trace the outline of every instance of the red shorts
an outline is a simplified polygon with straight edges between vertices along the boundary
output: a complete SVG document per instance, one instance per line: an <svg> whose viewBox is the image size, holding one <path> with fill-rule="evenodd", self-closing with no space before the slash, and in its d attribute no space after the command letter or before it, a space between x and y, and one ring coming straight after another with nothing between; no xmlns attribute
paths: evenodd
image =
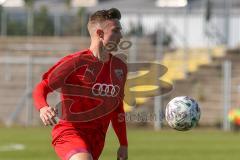
<svg viewBox="0 0 240 160"><path fill-rule="evenodd" d="M85 129L80 131L78 130L74 130L70 129L61 133L60 135L54 138L52 143L57 154L61 159L62 160L69 160L71 156L72 156L77 153L89 153L93 156L93 160L98 160L99 157L103 149L104 145L105 137L102 133L92 129Z"/></svg>

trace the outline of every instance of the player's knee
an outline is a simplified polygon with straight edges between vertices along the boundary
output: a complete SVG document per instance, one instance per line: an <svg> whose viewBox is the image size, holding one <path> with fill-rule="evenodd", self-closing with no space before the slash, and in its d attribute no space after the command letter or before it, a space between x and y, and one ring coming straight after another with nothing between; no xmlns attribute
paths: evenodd
<svg viewBox="0 0 240 160"><path fill-rule="evenodd" d="M91 155L92 154L86 153L76 153L78 154L73 154L75 155L71 156L69 160L93 160L93 159Z"/></svg>

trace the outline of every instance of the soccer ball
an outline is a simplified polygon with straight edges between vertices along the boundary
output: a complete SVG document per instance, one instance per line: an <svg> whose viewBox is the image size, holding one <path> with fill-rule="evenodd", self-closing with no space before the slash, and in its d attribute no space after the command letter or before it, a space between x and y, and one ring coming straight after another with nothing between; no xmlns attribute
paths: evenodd
<svg viewBox="0 0 240 160"><path fill-rule="evenodd" d="M165 114L165 116L166 120L170 127L180 131L186 131L196 126L200 118L200 109L197 102L193 99L187 96L179 96L181 97L176 97L169 102L166 107Z"/></svg>

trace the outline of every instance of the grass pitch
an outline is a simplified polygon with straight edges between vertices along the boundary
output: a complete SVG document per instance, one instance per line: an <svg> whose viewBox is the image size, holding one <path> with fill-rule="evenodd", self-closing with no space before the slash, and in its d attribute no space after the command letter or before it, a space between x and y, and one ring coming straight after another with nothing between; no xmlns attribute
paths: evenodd
<svg viewBox="0 0 240 160"><path fill-rule="evenodd" d="M194 130L186 132L182 132L171 130L166 130L155 132L150 130L136 129L128 129L129 145L129 160L202 160L239 160L240 154L240 133L225 132L213 130ZM58 160L51 145L51 128L44 127L42 128L0 128L0 160ZM100 160L111 160L116 159L116 153L118 146L118 141L111 129L108 133L104 150L101 156ZM25 148L22 150L16 150L7 147L18 144L22 144Z"/></svg>

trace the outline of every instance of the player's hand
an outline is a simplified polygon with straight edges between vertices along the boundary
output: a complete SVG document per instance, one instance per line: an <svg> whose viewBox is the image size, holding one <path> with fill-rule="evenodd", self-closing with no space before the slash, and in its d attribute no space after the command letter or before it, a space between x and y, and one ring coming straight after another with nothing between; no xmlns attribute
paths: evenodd
<svg viewBox="0 0 240 160"><path fill-rule="evenodd" d="M57 124L57 120L56 122L55 118L57 115L57 110L55 108L47 106L46 106L40 109L40 117L44 124L44 125L48 126L49 125L53 126L53 125Z"/></svg>
<svg viewBox="0 0 240 160"><path fill-rule="evenodd" d="M128 147L126 146L120 146L117 153L117 160L127 160L128 158Z"/></svg>

